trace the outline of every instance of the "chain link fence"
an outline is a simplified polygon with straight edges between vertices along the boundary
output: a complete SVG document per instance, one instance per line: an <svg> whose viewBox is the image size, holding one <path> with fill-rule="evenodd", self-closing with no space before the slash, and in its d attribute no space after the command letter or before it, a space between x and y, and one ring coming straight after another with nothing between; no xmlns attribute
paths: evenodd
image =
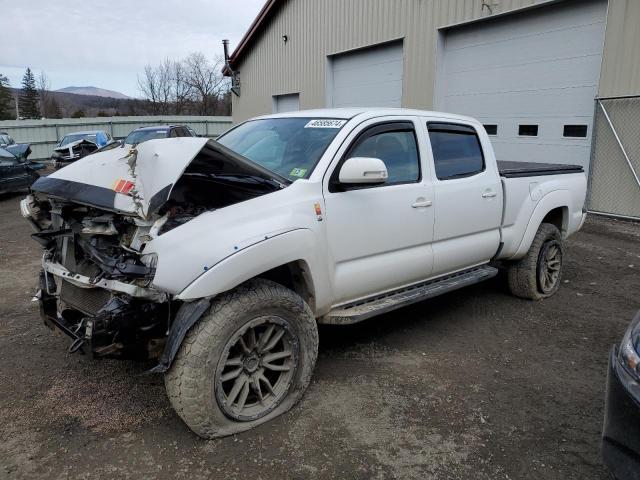
<svg viewBox="0 0 640 480"><path fill-rule="evenodd" d="M596 99L596 106L589 195L589 210L596 213L635 219L640 219L640 95L632 96L601 98Z"/></svg>

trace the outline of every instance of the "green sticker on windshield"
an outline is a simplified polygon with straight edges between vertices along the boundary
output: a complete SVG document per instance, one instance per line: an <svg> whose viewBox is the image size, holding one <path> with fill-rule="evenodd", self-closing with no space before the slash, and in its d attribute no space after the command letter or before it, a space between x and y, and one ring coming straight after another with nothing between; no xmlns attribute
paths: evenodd
<svg viewBox="0 0 640 480"><path fill-rule="evenodd" d="M289 176L295 177L302 178L304 177L307 171L307 169L301 168L293 168L290 173Z"/></svg>

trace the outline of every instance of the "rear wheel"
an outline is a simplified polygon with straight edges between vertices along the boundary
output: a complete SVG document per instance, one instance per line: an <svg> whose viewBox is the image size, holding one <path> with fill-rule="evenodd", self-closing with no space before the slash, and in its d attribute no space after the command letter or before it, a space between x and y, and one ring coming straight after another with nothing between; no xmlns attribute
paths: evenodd
<svg viewBox="0 0 640 480"><path fill-rule="evenodd" d="M213 302L211 310L187 335L165 379L167 393L176 412L195 433L206 438L219 437L250 429L287 411L301 398L309 383L317 356L318 335L316 321L307 304L294 292L276 283L264 280L255 280L221 296Z"/></svg>
<svg viewBox="0 0 640 480"><path fill-rule="evenodd" d="M525 257L508 267L508 282L511 293L522 298L537 300L549 297L556 293L561 283L564 249L561 233L556 226L548 223L543 223L539 228L530 248Z"/></svg>

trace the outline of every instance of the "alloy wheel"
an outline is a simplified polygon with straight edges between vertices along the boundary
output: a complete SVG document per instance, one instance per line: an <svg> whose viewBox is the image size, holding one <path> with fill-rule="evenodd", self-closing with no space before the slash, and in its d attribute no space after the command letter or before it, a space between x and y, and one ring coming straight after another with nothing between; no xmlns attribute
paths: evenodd
<svg viewBox="0 0 640 480"><path fill-rule="evenodd" d="M225 346L216 371L215 384L215 393L219 406L228 417L241 421L251 421L266 415L275 409L286 396L292 384L298 363L298 343L285 319L277 316L265 316L256 318L246 324L233 334Z"/></svg>

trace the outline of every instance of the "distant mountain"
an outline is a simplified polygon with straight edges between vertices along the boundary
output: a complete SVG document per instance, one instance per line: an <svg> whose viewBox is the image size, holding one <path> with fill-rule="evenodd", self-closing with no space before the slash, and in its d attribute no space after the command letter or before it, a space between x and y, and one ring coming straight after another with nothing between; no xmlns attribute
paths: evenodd
<svg viewBox="0 0 640 480"><path fill-rule="evenodd" d="M100 88L91 86L78 87L74 86L67 87L56 90L56 92L71 93L71 94L104 97L108 98L123 99L129 99L132 98L119 92Z"/></svg>

